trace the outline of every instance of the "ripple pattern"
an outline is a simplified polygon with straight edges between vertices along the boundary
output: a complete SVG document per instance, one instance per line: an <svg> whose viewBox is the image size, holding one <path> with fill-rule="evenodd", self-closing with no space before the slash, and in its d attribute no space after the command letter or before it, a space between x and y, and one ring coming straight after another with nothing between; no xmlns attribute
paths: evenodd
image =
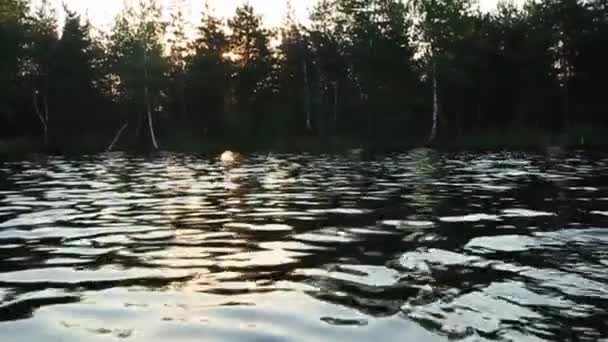
<svg viewBox="0 0 608 342"><path fill-rule="evenodd" d="M442 153L424 148L403 153L375 155L252 154L228 165L207 156L167 153L148 157L116 153L73 158L32 156L24 160L0 160L0 341L104 341L116 339L138 341L364 341L441 340L484 341L608 341L608 155L572 152L558 157L527 153Z"/></svg>

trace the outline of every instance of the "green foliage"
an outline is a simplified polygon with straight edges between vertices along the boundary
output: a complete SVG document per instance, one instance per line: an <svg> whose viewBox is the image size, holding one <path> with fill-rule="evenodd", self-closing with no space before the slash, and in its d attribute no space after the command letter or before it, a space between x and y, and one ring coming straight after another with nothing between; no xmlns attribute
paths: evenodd
<svg viewBox="0 0 608 342"><path fill-rule="evenodd" d="M309 117L311 126L313 125L312 118L312 102L311 93L313 89L312 83L314 76L314 68L311 50L310 36L306 31L296 20L290 8L280 31L281 42L279 48L277 81L278 89L278 98L281 103L283 114L274 113L275 117L271 119L275 124L272 131L274 135L305 134Z"/></svg>
<svg viewBox="0 0 608 342"><path fill-rule="evenodd" d="M162 19L162 12L155 0L141 0L137 7L125 7L120 15L116 19L115 25L110 35L108 51L111 70L114 82L113 87L115 94L115 100L125 117L120 121L126 121L131 128L138 143L142 143L149 140L144 133L146 121L144 117L149 105L155 116L162 108L163 94L167 92L169 64L165 55L163 41L166 29L166 24Z"/></svg>
<svg viewBox="0 0 608 342"><path fill-rule="evenodd" d="M188 48L188 40L186 34L186 24L183 11L185 6L182 0L177 0L175 9L171 16L171 21L169 27L169 37L168 41L170 49L169 60L169 73L170 81L168 99L167 98L169 112L171 113L172 121L178 122L184 125L188 122L188 113L185 94L186 80L186 66L189 53Z"/></svg>
<svg viewBox="0 0 608 342"><path fill-rule="evenodd" d="M228 20L228 27L230 31L229 41L235 69L232 81L234 85L233 91L235 106L240 111L246 113L254 113L258 123L261 119L263 105L262 101L270 88L269 77L272 70L273 60L269 45L270 39L270 32L263 27L262 17L256 14L252 6L247 4L237 8L234 17Z"/></svg>
<svg viewBox="0 0 608 342"><path fill-rule="evenodd" d="M230 101L231 94L230 87L230 79L232 67L225 55L230 52L230 44L223 22L212 14L211 10L207 4L197 31L197 39L192 43L191 48L193 55L188 59L185 89L187 106L190 110L190 116L187 124L191 127L187 130L196 136L218 135L226 120L225 110Z"/></svg>
<svg viewBox="0 0 608 342"><path fill-rule="evenodd" d="M51 145L63 147L106 136L105 146L124 124L128 124L122 146L149 146L148 111L165 141L194 140L278 142L313 140L425 141L431 126L435 82L439 108L439 141L478 141L485 144L507 144L523 131L525 144L536 140L537 131L548 137L568 136L568 141L592 140L591 126L599 130L608 126L602 85L608 77L608 5L603 0L540 0L517 6L501 3L495 11L483 14L474 0L317 0L305 25L289 10L279 30L269 30L251 5L240 6L228 20L214 16L208 5L193 37L188 34L184 0L175 1L169 24L156 0L141 0L134 6L126 6L117 18L111 31L98 37L91 35L91 26L66 7L65 25L58 29L57 18L48 0L41 0L32 11L27 0L0 0L0 138L28 136L38 139L48 130ZM48 117L46 130L39 117Z"/></svg>
<svg viewBox="0 0 608 342"><path fill-rule="evenodd" d="M93 112L103 106L102 92L96 86L101 75L95 68L95 53L97 52L89 35L90 28L88 23L83 23L80 16L66 8L66 17L61 37L53 54L53 63L50 75L53 86L50 90L50 96L52 100L52 126L58 127L57 138L61 144L80 140L86 134L91 132L98 124L103 123L102 118L98 115L90 117L83 108Z"/></svg>
<svg viewBox="0 0 608 342"><path fill-rule="evenodd" d="M26 23L26 15L29 9L29 2L22 0L0 0L0 44L2 51L0 55L0 92L0 135L7 135L11 134L12 123L15 121L16 109L19 93L19 70L25 56L26 32L27 28Z"/></svg>

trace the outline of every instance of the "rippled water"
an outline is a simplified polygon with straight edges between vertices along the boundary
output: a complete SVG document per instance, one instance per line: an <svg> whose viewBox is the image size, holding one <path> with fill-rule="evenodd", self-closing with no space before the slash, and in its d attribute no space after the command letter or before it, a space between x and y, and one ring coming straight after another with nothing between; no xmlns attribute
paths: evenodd
<svg viewBox="0 0 608 342"><path fill-rule="evenodd" d="M608 340L608 156L577 153L553 156L518 153L445 154L427 150L414 150L406 153L366 157L358 155L247 155L238 163L225 164L205 156L170 154L149 157L109 154L73 159L34 156L26 160L0 162L0 341L287 341L431 341L440 340L587 341Z"/></svg>

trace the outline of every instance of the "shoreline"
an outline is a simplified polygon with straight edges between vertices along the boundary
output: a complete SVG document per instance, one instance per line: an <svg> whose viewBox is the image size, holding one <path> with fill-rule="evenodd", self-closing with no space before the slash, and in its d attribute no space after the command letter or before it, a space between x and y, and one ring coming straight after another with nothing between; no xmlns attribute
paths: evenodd
<svg viewBox="0 0 608 342"><path fill-rule="evenodd" d="M608 139L603 139L604 135L596 133L591 136L581 136L570 134L529 133L523 134L508 133L503 135L487 134L478 134L465 136L458 138L440 138L433 143L420 139L396 139L392 140L370 139L354 139L350 137L331 137L327 138L311 137L304 137L269 139L244 139L229 141L222 139L213 139L205 140L201 139L161 141L160 152L207 153L220 153L227 150L232 150L246 153L251 152L332 153L342 153L362 149L372 153L393 152L425 147L445 151L517 150L534 151L545 151L558 149L571 150L608 150ZM97 154L106 152L102 144L80 144L77 148L73 146L45 147L32 139L22 138L16 138L9 140L0 140L0 156L15 156L31 154L72 155ZM151 149L125 148L120 146L112 152L125 152L129 153L156 152Z"/></svg>

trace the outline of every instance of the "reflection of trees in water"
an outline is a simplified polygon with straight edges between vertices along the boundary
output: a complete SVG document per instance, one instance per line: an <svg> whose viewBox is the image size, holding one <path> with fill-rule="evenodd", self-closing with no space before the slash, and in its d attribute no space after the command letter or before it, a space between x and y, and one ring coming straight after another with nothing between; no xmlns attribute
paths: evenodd
<svg viewBox="0 0 608 342"><path fill-rule="evenodd" d="M436 191L437 187L432 184L436 181L436 166L438 162L438 155L436 151L429 149L414 149L407 154L407 160L404 164L408 173L407 183L411 185L412 192L406 196L411 205L416 211L415 215L421 218L432 219L434 207L439 201Z"/></svg>

